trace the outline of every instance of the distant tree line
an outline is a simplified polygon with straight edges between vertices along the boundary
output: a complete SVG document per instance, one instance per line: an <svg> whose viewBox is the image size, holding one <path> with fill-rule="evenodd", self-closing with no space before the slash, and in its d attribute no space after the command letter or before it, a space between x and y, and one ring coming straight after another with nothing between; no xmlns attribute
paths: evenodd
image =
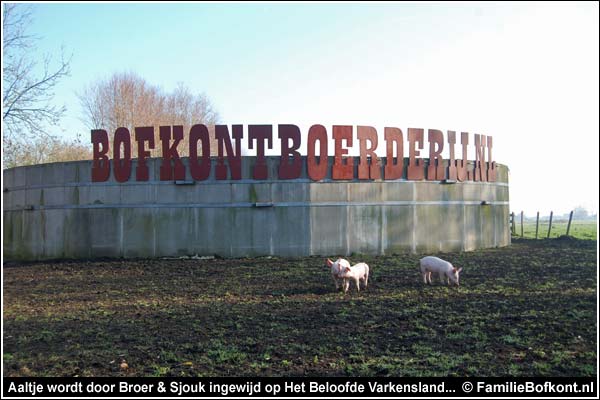
<svg viewBox="0 0 600 400"><path fill-rule="evenodd" d="M584 206L578 206L573 209L573 220L597 220L597 213L590 213ZM560 215L558 214L553 214L553 220L556 222L569 219L570 213L571 212ZM524 220L529 222L536 221L536 214L532 214L528 211L527 215L524 215ZM539 217L541 221L548 221L549 217L550 211L541 211Z"/></svg>

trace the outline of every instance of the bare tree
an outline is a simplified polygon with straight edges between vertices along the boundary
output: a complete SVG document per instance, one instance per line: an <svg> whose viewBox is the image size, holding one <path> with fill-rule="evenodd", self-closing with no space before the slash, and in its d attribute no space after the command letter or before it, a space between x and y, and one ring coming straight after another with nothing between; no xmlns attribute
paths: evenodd
<svg viewBox="0 0 600 400"><path fill-rule="evenodd" d="M35 72L39 70L38 63L32 57L32 52L35 48L35 43L39 38L27 33L26 29L31 22L31 10L20 4L5 3L3 13L3 119L4 123L3 142L4 151L11 150L18 152L20 146L31 145L42 137L55 140L47 131L49 126L56 125L65 111L65 107L51 104L54 94L54 89L61 78L68 76L70 60L66 60L62 51L60 60L57 65L53 66L52 58L48 54L44 59L40 74Z"/></svg>
<svg viewBox="0 0 600 400"><path fill-rule="evenodd" d="M107 79L95 82L86 87L79 95L80 102L83 108L84 122L90 129L105 129L112 136L118 127L127 127L133 136L133 127L150 126L155 127L155 149L150 152L153 157L161 154L161 148L159 138L159 126L166 125L183 125L185 132L189 132L190 127L195 124L204 124L209 126L211 131L218 120L218 114L213 108L208 98L202 94L196 95L181 82L172 93L166 93L160 88L150 84L138 75L132 72L116 73ZM178 148L180 156L188 156L188 135L184 134L184 139ZM136 158L137 150L135 141L132 141L132 156ZM216 148L216 142L211 134L211 151Z"/></svg>
<svg viewBox="0 0 600 400"><path fill-rule="evenodd" d="M4 148L5 159L4 157L5 166L9 168L20 166L54 162L63 162L92 159L91 150L89 144L83 144L80 137L72 141L55 137L48 139L41 137L34 140L12 148L8 152Z"/></svg>

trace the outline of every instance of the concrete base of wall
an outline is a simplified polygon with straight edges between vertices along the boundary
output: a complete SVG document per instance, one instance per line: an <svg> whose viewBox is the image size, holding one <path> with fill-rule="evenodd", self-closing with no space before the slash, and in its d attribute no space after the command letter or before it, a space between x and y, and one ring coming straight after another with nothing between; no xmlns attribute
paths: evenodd
<svg viewBox="0 0 600 400"><path fill-rule="evenodd" d="M271 180L260 182L249 179L253 161L244 160L243 180L239 181L217 181L211 176L208 180L184 185L157 180L161 160L150 160L151 176L148 182L114 182L90 183L91 162L58 163L4 170L4 255L6 260L31 260L65 258L124 257L154 257L192 255L216 255L230 257L270 255L287 256L323 255L331 256L355 253L382 254L413 252L463 251L510 245L507 167L498 166L498 183L465 182L453 184L422 181L332 181L329 177L320 182L313 182L305 176L295 180ZM269 176L276 176L278 158L268 158Z"/></svg>

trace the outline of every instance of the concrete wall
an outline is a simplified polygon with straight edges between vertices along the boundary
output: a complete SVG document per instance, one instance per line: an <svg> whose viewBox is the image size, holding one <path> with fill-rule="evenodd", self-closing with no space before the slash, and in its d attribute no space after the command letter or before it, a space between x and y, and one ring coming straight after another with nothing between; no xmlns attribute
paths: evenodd
<svg viewBox="0 0 600 400"><path fill-rule="evenodd" d="M136 182L134 160L131 181L118 184L111 175L109 182L91 183L91 161L47 164L3 170L3 246L5 260L32 260L62 258L125 257L151 257L193 255L218 255L228 257L268 255L291 256L318 255L334 256L355 253L383 254L407 252L463 251L510 245L508 169L498 165L498 183L459 182L455 184L421 181L332 181L329 177L317 183L307 178L305 164L302 177L292 181L276 179L279 157L268 157L269 180L260 182L250 179L255 159L247 156L243 162L242 181L215 181L213 160L210 179L193 183L186 168L188 184L180 185L170 181L159 181L160 158L149 160L150 182ZM485 199L490 205L480 205Z"/></svg>

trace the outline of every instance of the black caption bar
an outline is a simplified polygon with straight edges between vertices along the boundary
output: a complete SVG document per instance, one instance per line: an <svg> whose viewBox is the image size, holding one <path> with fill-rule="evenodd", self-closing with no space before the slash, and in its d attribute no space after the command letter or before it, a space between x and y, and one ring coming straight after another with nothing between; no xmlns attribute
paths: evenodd
<svg viewBox="0 0 600 400"><path fill-rule="evenodd" d="M394 378L217 378L88 378L3 378L3 398L45 397L167 397L171 398L184 397L324 397L463 397L467 396L484 397L597 397L597 378Z"/></svg>

